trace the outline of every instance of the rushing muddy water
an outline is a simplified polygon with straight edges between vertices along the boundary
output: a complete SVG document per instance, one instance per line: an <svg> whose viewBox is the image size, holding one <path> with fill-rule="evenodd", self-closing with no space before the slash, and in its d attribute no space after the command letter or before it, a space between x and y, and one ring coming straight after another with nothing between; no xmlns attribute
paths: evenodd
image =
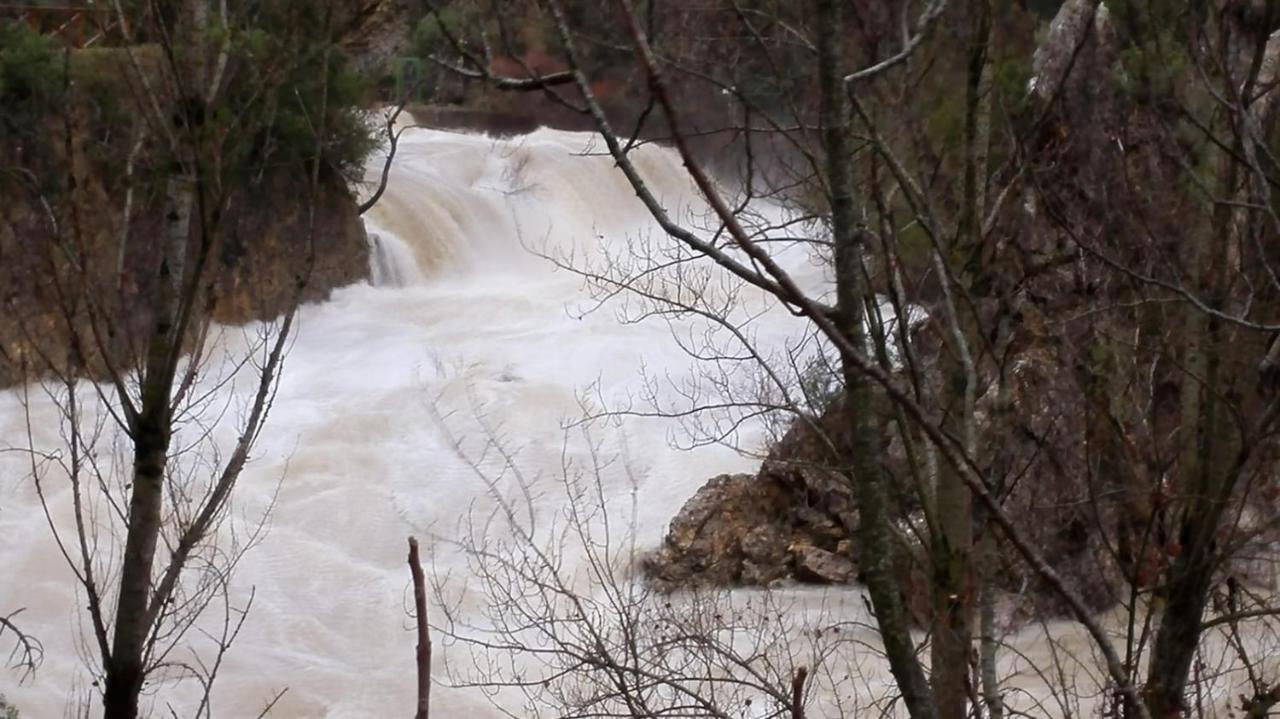
<svg viewBox="0 0 1280 719"><path fill-rule="evenodd" d="M270 419L241 482L229 532L246 532L274 501L267 530L236 569L230 593L239 607L253 591L252 611L219 673L213 716L249 717L285 688L272 716L407 717L413 700L413 635L406 607L405 536L456 538L463 516L485 516L496 494L481 476L498 476L502 464L480 454L485 436L499 439L533 490L526 495L501 476L496 491L536 520L560 516L566 503L554 480L567 464L587 465L590 445L618 460L595 473L607 505L624 513L638 548L656 546L666 522L708 476L751 469L754 460L724 445L678 448L698 438L699 428L670 417L626 416L593 429L590 441L563 427L592 406L679 408L696 386L699 402L714 402L755 382L749 361L708 371L689 354L707 335L707 323L695 316L657 316L633 322L647 307L623 295L597 306L581 277L556 263L597 271L668 252L670 246L613 165L587 135L542 131L509 140L412 129L404 137L386 196L367 219L372 241L371 283L341 289L326 303L303 308ZM72 577L40 507L26 453L0 453L0 613L24 607L21 624L44 643L44 663L34 677L19 686L15 673L0 674L0 690L32 719L67 715L75 701L95 694L88 669L93 650ZM811 355L804 323L750 291L713 277L701 290L722 297L747 323L758 348ZM55 402L35 387L0 394L0 436L8 448L30 446L55 453L63 444ZM671 152L648 146L636 160L674 216L697 225L699 203ZM867 621L860 591L808 589L787 593L815 621ZM461 600L463 615L484 605L459 553L443 540L432 553L433 570ZM858 664L860 674L840 691L814 696L815 715L837 715L836 696L886 692L884 668L866 651L841 660ZM439 687L434 697L437 717L498 716L479 690ZM253 386L247 380L222 387L217 406L228 408L211 441L225 448ZM193 682L165 685L146 699L155 714L188 716L199 690ZM54 466L38 465L56 526L67 533L70 489ZM822 292L824 273L801 246L780 255L807 288ZM1041 679L1012 651L1004 657L1010 687L1045 698ZM259 327L224 329L214 339L216 356L236 357L252 345ZM1047 668L1052 652L1038 628L1013 637L1016 646ZM754 419L727 436L728 443L746 451L761 449L767 433ZM1088 653L1077 629L1053 625L1071 651ZM99 441L105 456L118 435L107 421ZM778 220L782 211L765 206L761 218ZM81 387L83 398L92 405L92 387ZM191 661L180 648L172 659Z"/></svg>
<svg viewBox="0 0 1280 719"><path fill-rule="evenodd" d="M236 570L233 588L240 601L253 589L253 609L218 678L214 715L248 716L285 686L274 716L387 716L405 712L412 702L414 639L406 612L405 536L449 536L465 513L484 510L490 492L464 462L449 436L467 442L483 425L497 429L528 476L556 473L568 453L584 451L565 439L564 423L581 416L584 397L621 401L641 394L646 374L675 382L693 373L694 361L673 341L672 332L696 328L693 321L622 323L612 305L593 312L581 278L538 255L549 254L589 265L638 242L657 242L653 224L610 161L594 155L588 136L546 131L508 141L416 129L405 134L385 199L367 218L373 243L371 283L341 289L326 303L303 308L272 414L238 490L237 513L247 527L275 497L268 531ZM30 717L61 716L69 699L93 692L84 660L92 646L77 607L73 576L59 553L36 496L26 455L4 453L0 501L0 608L26 607L21 624L44 642L45 660L36 676L18 687L13 674L0 677L0 689ZM682 434L675 420L636 418L597 433L607 452L626 448L626 467L602 478L611 493L643 497L635 523L640 544L655 544L666 521L702 481L718 472L749 469L752 461L718 445L684 452L673 447ZM35 449L54 452L62 446L55 404L35 386L0 396L0 436L7 447L26 447L28 403ZM695 204L673 155L650 147L638 156L659 195L679 214ZM490 707L479 693L441 689L435 695L441 716L487 716ZM777 344L804 327L781 311L755 322L763 343ZM52 467L41 467L56 521L66 521L70 490ZM253 343L259 327L225 329L212 340L231 357ZM192 700L196 688L169 685L153 698L157 711ZM220 441L230 443L236 411L253 390L248 380L236 384ZM762 442L760 429L746 425L737 439L748 449ZM558 513L563 502L553 494L537 501L536 512ZM435 569L446 574L457 554L438 550Z"/></svg>

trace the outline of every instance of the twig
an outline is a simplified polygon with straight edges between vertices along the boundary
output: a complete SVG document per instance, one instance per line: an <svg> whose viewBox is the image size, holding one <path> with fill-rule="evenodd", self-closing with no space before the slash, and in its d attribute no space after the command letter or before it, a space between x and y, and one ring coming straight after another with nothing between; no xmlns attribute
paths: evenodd
<svg viewBox="0 0 1280 719"><path fill-rule="evenodd" d="M20 682L33 675L43 660L43 647L37 639L21 630L11 619L25 610L19 609L5 616L0 616L0 637L7 631L15 635L15 645L9 656L10 666L20 670Z"/></svg>

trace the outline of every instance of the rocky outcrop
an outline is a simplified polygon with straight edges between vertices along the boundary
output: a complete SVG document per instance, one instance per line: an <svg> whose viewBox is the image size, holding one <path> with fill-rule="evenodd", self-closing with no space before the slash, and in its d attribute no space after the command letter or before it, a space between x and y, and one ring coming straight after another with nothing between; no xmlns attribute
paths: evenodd
<svg viewBox="0 0 1280 719"><path fill-rule="evenodd" d="M797 548L795 552L794 571L796 578L805 581L824 583L838 583L843 584L852 582L857 577L857 568L851 560L843 554L828 551L817 547L804 545Z"/></svg>
<svg viewBox="0 0 1280 719"><path fill-rule="evenodd" d="M850 540L858 519L840 457L847 456L840 444L841 406L839 402L820 418L799 419L775 446L757 474L720 475L705 483L673 519L662 547L643 563L649 576L664 587L693 584L764 586L786 578L825 583L849 583L858 575Z"/></svg>
<svg viewBox="0 0 1280 719"><path fill-rule="evenodd" d="M213 316L219 322L234 324L279 316L293 304L298 284L303 283L300 300L308 303L326 299L332 290L369 278L369 244L352 194L337 177L323 184L314 202L316 214L313 227L309 215L312 202L298 194L295 178L280 176L265 182L255 191L246 191L233 206L219 252L220 269ZM302 276L309 254L315 257L307 275Z"/></svg>
<svg viewBox="0 0 1280 719"><path fill-rule="evenodd" d="M702 583L721 585L746 584L767 584L786 575L785 565L790 538L785 529L785 509L788 499L778 485L768 482L758 482L756 476L747 474L715 476L696 492L672 521L662 549L645 562L650 576L667 585Z"/></svg>
<svg viewBox="0 0 1280 719"><path fill-rule="evenodd" d="M701 487L672 520L662 546L642 561L647 577L661 590L694 586L767 586L786 580L823 584L851 584L859 581L857 535L858 513L842 458L848 456L839 430L845 414L839 401L822 418L797 418L755 474L719 475ZM1065 500L1078 489L1065 479L1029 492L1015 492L1008 505L1022 532L1095 610L1110 606L1124 580L1106 545L1108 536L1093 529L1094 518L1078 503ZM925 626L931 613L927 561L918 537L924 534L920 512L900 496L899 552L892 560L911 620ZM1005 593L999 604L999 615L1010 621L1065 614L1066 609L1054 594L1042 589L1011 550L998 557L997 584ZM1028 364L1017 369L1017 391L1033 395L1046 389L1045 367ZM885 462L897 461L892 447L886 449ZM1028 454L1043 450L1028 446Z"/></svg>
<svg viewBox="0 0 1280 719"><path fill-rule="evenodd" d="M1066 0L1051 22L1044 40L1037 46L1032 63L1033 78L1031 90L1042 99L1050 99L1060 92L1067 93L1075 100L1082 92L1090 92L1090 85L1098 85L1099 76L1088 71L1108 71L1113 65L1117 56L1115 32L1107 5L1097 0Z"/></svg>
<svg viewBox="0 0 1280 719"><path fill-rule="evenodd" d="M797 505L795 492L778 481L777 476L764 472L758 475L744 474L721 475L711 479L690 499L672 521L662 548L644 561L649 577L665 588L693 585L744 586L765 586L787 578L816 583L850 583L858 576L849 542L838 538L845 534L819 511Z"/></svg>
<svg viewBox="0 0 1280 719"><path fill-rule="evenodd" d="M116 317L109 335L98 339L113 345L113 356L128 352L123 347L135 340L145 319L146 273L141 271L155 256L163 219L157 207L137 208L125 232L121 204L109 197L92 176L81 179L78 221L81 229L74 243L94 285L91 290L66 286L68 279L81 277L53 252L46 218L14 193L0 210L0 330L0 387L41 375L49 364L98 377L101 368L95 356L72 358L68 317L83 337L88 337L89 308L83 301L87 290L99 299L96 310ZM330 183L316 197L314 225L309 218L309 201L299 196L292 178L274 177L233 196L213 257L213 284L204 302L211 319L227 325L277 317L296 303L324 300L332 290L368 277L368 244L354 203L345 187ZM303 275L310 254L315 256L310 274Z"/></svg>
<svg viewBox="0 0 1280 719"><path fill-rule="evenodd" d="M341 45L355 70L364 73L370 73L387 66L392 59L405 53L411 41L415 19L425 14L422 4L404 0L351 0L338 6L340 15L337 23L340 29Z"/></svg>
<svg viewBox="0 0 1280 719"><path fill-rule="evenodd" d="M128 123L84 105L73 105L66 116L33 121L22 136L0 134L0 167L24 168L0 175L0 387L59 371L102 377L104 349L118 367L138 363L160 243L165 234L165 176L145 151L131 158ZM234 180L217 211L208 213L216 227L199 307L202 314L220 323L235 324L276 317L298 303L324 300L333 289L368 277L368 243L353 197L338 172L326 172L312 193L306 169L264 166L262 173ZM78 351L71 338L82 337Z"/></svg>
<svg viewBox="0 0 1280 719"><path fill-rule="evenodd" d="M994 393L981 397L982 453L1023 469L1027 481L1011 481L1004 504L1027 539L1095 610L1112 606L1126 580L1109 542L1124 532L1125 516L1146 516L1143 506L1096 508L1089 466L1081 466L1074 447L1099 445L1081 394L1074 347L1089 347L1087 332L1096 320L1072 324L1070 342L1062 342L1061 316L1088 316L1077 303L1094 301L1073 285L1073 268L1054 261L1072 248L1044 219L1049 210L1080 228L1097 229L1116 202L1130 201L1134 189L1123 184L1127 177L1170 177L1159 157L1130 153L1129 162L1141 161L1158 171L1124 172L1124 147L1149 147L1150 124L1125 115L1115 97L1116 33L1106 7L1095 0L1070 0L1061 7L1034 59L1031 98L1046 115L1031 168L1044 191L1008 211L1019 215L1018 246L1000 257L1014 266L974 299L979 313L1000 312L992 298L1001 294L1016 306L1017 336L1012 342L1002 402L1017 409L1007 413L992 404ZM754 475L742 475L733 483L708 484L699 494L695 515L688 504L672 524L673 534L645 565L663 586L693 583L752 585L788 578L800 581L846 583L857 579L857 508L850 488L845 413L838 401L819 418L799 417ZM920 541L929 534L908 526L923 521L912 490L895 493L900 553L893 561L910 612L918 622L930 615L928 568ZM1016 600L1023 617L1062 615L1066 606L1043 586L1008 547L1000 547L995 581ZM925 323L913 345L925 393L939 391L938 360L946 348L935 327ZM880 441L881 460L892 476L907 476L902 446L888 434ZM703 526L697 516L717 518L716 502L740 503L741 509ZM782 504L751 513L746 497L776 497ZM1123 494L1129 487L1107 476L1104 490ZM722 567L722 572L705 573L704 566ZM1023 283L1021 287L1003 287L1003 281ZM683 535L671 542L678 523Z"/></svg>

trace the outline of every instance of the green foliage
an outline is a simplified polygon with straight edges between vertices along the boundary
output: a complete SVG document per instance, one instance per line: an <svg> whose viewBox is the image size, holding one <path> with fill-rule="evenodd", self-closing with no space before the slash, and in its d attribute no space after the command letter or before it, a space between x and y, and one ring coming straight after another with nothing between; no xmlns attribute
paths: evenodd
<svg viewBox="0 0 1280 719"><path fill-rule="evenodd" d="M1117 0L1113 13L1120 49L1119 63L1111 78L1124 100L1158 116L1169 141L1165 150L1181 154L1180 175L1174 188L1180 197L1199 206L1201 219L1209 220L1211 209L1217 201L1211 179L1217 174L1217 141L1210 133L1217 131L1229 136L1229 131L1219 125L1227 116L1220 112L1219 103L1208 87L1221 80L1211 63L1198 70L1193 56L1200 51L1193 48L1202 40L1187 36L1187 22L1197 11L1170 0Z"/></svg>
<svg viewBox="0 0 1280 719"><path fill-rule="evenodd" d="M964 136L966 101L962 84L956 83L956 91L946 93L939 91L933 93L925 103L926 121L926 129L928 136L942 148L951 149L960 147Z"/></svg>
<svg viewBox="0 0 1280 719"><path fill-rule="evenodd" d="M1181 3L1168 0L1145 0L1141 3L1130 0L1115 0L1110 15L1113 19L1121 49L1120 67L1114 79L1129 100L1156 106L1168 102L1186 85L1184 81L1192 67L1189 48L1184 33L1186 7Z"/></svg>
<svg viewBox="0 0 1280 719"><path fill-rule="evenodd" d="M425 99L421 91L427 88L449 95L447 87L458 79L451 73L436 66L430 59L434 57L456 62L460 58L445 32L478 56L484 55L478 48L481 36L493 45L493 51L499 55L521 55L529 45L525 36L544 28L534 16L522 16L501 26L494 21L495 10L478 1L454 3L423 15L416 23L411 34L410 55L419 61L411 65L403 64L388 68L388 74L384 79L384 88L396 92L393 101L403 100L406 93L419 100ZM442 97L433 97L432 101L442 101ZM477 102L482 106L485 101L481 97Z"/></svg>
<svg viewBox="0 0 1280 719"><path fill-rule="evenodd" d="M319 151L321 162L325 169L348 175L358 171L364 160L377 144L374 128L359 110L367 95L367 86L362 78L350 69L345 58L337 50L322 55L317 64L299 64L286 81L274 87L264 108L269 113L258 118L263 123L256 134L254 153L262 162L272 166L308 167ZM228 103L218 109L219 124L231 124L237 121L229 115L234 104ZM327 73L319 71L327 66Z"/></svg>
<svg viewBox="0 0 1280 719"><path fill-rule="evenodd" d="M0 693L0 719L19 719L19 713L17 708L8 703L4 695Z"/></svg>
<svg viewBox="0 0 1280 719"><path fill-rule="evenodd" d="M996 100L992 107L1006 112L1011 116L1016 117L1024 110L1027 103L1029 83L1032 77L1032 68L1025 58L1016 55L995 60L992 67L992 87Z"/></svg>
<svg viewBox="0 0 1280 719"><path fill-rule="evenodd" d="M151 114L144 88L155 90L162 107L170 102L194 131L197 153L209 152L205 165L223 172L222 181L234 184L261 178L266 172L309 173L318 155L322 171L350 177L361 174L364 160L377 145L378 133L361 109L370 99L369 85L351 67L326 28L322 9L314 4L269 0L242 14L233 15L229 24L212 23L199 48L172 48L180 67L196 53L212 57L225 46L228 55L220 93L207 108L203 102L170 97L166 52L157 44L67 50L21 23L0 23L0 136L18 139L6 148L22 154L21 162L32 168L46 167L58 153L60 133L50 130L66 112L73 118L77 132L88 133L82 145L91 161L106 168L124 161L135 126ZM136 181L165 176L169 164L167 144L155 140L137 169ZM54 182L59 173L39 172L40 176Z"/></svg>
<svg viewBox="0 0 1280 719"><path fill-rule="evenodd" d="M476 19L471 12L466 12L453 6L441 9L438 14L430 12L419 21L412 34L412 44L413 52L416 56L424 58L440 53L449 53L448 42L441 26L441 22L456 36L460 28L471 28Z"/></svg>
<svg viewBox="0 0 1280 719"><path fill-rule="evenodd" d="M7 102L48 99L57 95L63 83L57 45L20 22L13 21L0 24L0 94Z"/></svg>
<svg viewBox="0 0 1280 719"><path fill-rule="evenodd" d="M68 57L68 73L78 104L88 110L96 121L96 129L101 130L104 142L112 129L127 127L132 115L131 104L135 91L129 79L138 71L153 77L159 76L162 59L160 47L153 45L139 45L130 48L106 47L72 50Z"/></svg>
<svg viewBox="0 0 1280 719"><path fill-rule="evenodd" d="M15 21L0 23L0 126L10 131L20 130L22 125L59 104L64 86L63 65L58 46L23 23Z"/></svg>
<svg viewBox="0 0 1280 719"><path fill-rule="evenodd" d="M197 119L206 140L224 153L224 169L242 180L260 176L267 169L309 169L319 153L322 170L348 175L358 173L366 156L378 145L375 129L359 108L369 100L371 89L365 78L356 73L327 34L321 9L306 3L273 2L229 28L215 27L210 32L209 43L214 47L228 45L230 74L209 117ZM231 148L219 143L227 136L237 139Z"/></svg>
<svg viewBox="0 0 1280 719"><path fill-rule="evenodd" d="M56 152L55 138L45 130L45 119L64 105L65 89L64 57L59 46L22 23L0 21L0 140L9 140L0 147L0 183L7 183L17 177L7 171L16 163L37 167L45 167ZM56 186L58 178L40 175L39 183L46 189Z"/></svg>
<svg viewBox="0 0 1280 719"><path fill-rule="evenodd" d="M1128 98L1138 102L1159 106L1173 99L1190 66L1190 60L1184 48L1174 41L1170 32L1160 32L1161 37L1136 39L1134 43L1127 46L1121 52L1120 70L1114 79Z"/></svg>

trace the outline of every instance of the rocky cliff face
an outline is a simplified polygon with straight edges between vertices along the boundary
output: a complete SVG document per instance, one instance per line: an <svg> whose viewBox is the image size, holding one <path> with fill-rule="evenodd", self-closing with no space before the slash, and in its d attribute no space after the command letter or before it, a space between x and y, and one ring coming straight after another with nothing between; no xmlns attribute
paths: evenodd
<svg viewBox="0 0 1280 719"><path fill-rule="evenodd" d="M1093 610L1108 609L1135 587L1161 597L1171 566L1184 549L1175 519L1177 465L1190 435L1182 413L1188 378L1184 316L1135 291L1133 278L1110 267L1136 268L1153 277L1196 278L1204 267L1198 250L1206 237L1223 238L1188 185L1188 134L1180 135L1167 107L1152 99L1119 42L1116 17L1094 0L1067 0L1033 54L1027 100L1038 120L1024 146L1028 187L1021 201L1007 203L990 234L991 285L971 288L974 311L992 328L1001 315L1008 319L1008 338L997 337L1001 389L978 397L978 460L999 467L997 491L1020 533ZM690 584L755 585L781 580L844 582L857 577L857 516L842 470L839 405L822 418L798 420L756 474L713 478L674 517L664 544L645 564L650 577L665 588ZM1251 539L1219 569L1224 581L1273 587L1276 570L1253 558L1275 556L1276 538L1273 490L1265 501L1243 496L1231 531ZM1234 396L1221 394L1246 416L1269 391L1268 367L1247 365L1268 352L1257 334L1238 334L1218 346L1219 370L1235 374ZM1065 605L1006 546L996 548L994 582L1019 604L1017 618L1065 614ZM918 514L906 495L898 498L899 582L908 601L928 595L928 578L916 553ZM937 368L944 349L941 323L926 320L913 344L923 394L933 401L942 380ZM900 452L887 432L878 458L892 477L905 476ZM1257 69L1259 77L1274 78L1280 39L1269 35ZM1260 124L1273 121L1274 102L1264 101L1251 109ZM1257 476L1274 475L1273 457L1266 457ZM1085 247L1109 261L1086 261ZM835 441L833 447L820 442L814 427ZM1116 310L1127 305L1145 305L1133 314ZM917 621L929 607L915 606Z"/></svg>
<svg viewBox="0 0 1280 719"><path fill-rule="evenodd" d="M414 19L425 14L424 5L406 0L353 0L340 5L338 23L341 33L343 49L351 60L353 68L361 72L370 72L384 67L394 58L404 53L410 44Z"/></svg>
<svg viewBox="0 0 1280 719"><path fill-rule="evenodd" d="M1108 544L1123 521L1120 509L1097 515L1089 507L1088 469L1070 463L1079 454L1068 450L1089 441L1087 415L1073 372L1078 360L1061 340L1061 318L1075 314L1094 300L1076 289L1070 266L1059 271L1048 260L1063 251L1042 215L1044 209L1028 203L1008 210L1020 230L1018 247L1003 257L1025 253L1050 270L1009 272L1010 277L1027 278L1023 292L1008 292L1018 303L1019 328L1008 362L1005 402L1016 409L1011 420L986 398L979 410L984 419L982 447L1005 455L1035 478L1012 484L1005 502L1024 534L1096 610L1110 606L1125 578ZM713 478L674 517L664 544L645 564L649 576L663 588L690 584L761 585L784 579L841 584L857 580L857 509L850 490L848 451L840 442L846 422L839 401L820 418L798 418L756 474ZM1037 180L1053 188L1054 209L1084 227L1096 225L1103 204L1128 201L1120 188L1116 138L1143 131L1145 124L1121 116L1109 76L1118 56L1107 10L1088 0L1065 2L1034 58L1031 93L1046 115L1031 166ZM928 571L914 526L924 523L906 488L896 497L901 553L893 559L906 600L917 622L928 616ZM1011 594L1020 593L1021 611L1044 616L1064 611L1053 594L1043 591L1010 551L998 558L997 583ZM943 350L936 328L926 321L914 346L925 386L939 385L938 359ZM892 476L904 476L904 460L891 432L885 432L881 460ZM979 312L993 312L991 297L979 297ZM1159 159L1146 151L1141 159L1159 167ZM1054 307L1026 299L1055 298Z"/></svg>
<svg viewBox="0 0 1280 719"><path fill-rule="evenodd" d="M767 586L783 581L824 584L851 584L859 580L858 515L846 470L849 454L840 440L846 416L839 401L820 418L797 418L755 474L720 475L707 481L671 521L662 546L644 559L643 570L658 589L671 590L691 586ZM1110 606L1123 579L1106 548L1107 536L1097 531L1084 512L1069 509L1078 505L1071 483L1056 483L1011 497L1009 504L1024 536L1031 537L1056 570L1074 584L1095 610ZM899 552L892 561L910 613L915 622L926 625L930 613L928 566L915 527L923 532L923 519L910 504L909 491L900 492ZM999 557L998 584L1010 599L1001 602L1000 613L1011 619L1060 614L1064 611L1055 596L1028 585L1016 556ZM1044 366L1020 368L1017 391L1031 398L1045 388ZM902 464L895 448L886 442L885 464Z"/></svg>
<svg viewBox="0 0 1280 719"><path fill-rule="evenodd" d="M137 356L139 329L145 322L146 299L164 227L162 191L142 177L126 180L122 143L103 143L104 134L87 123L71 131L71 163L65 163L66 151L59 148L54 163L66 173L39 184L24 177L0 177L0 321L0 387L61 369L100 375L102 345L115 357ZM368 277L368 243L352 196L339 176L322 181L314 194L306 190L309 178L278 172L264 174L231 191L223 208L210 261L212 280L203 297L203 312L218 323L235 324L278 316L296 303L324 300L333 289ZM28 149L15 139L0 139L0 165L15 161ZM71 340L73 330L86 340L77 352ZM95 317L100 331L88 331Z"/></svg>

